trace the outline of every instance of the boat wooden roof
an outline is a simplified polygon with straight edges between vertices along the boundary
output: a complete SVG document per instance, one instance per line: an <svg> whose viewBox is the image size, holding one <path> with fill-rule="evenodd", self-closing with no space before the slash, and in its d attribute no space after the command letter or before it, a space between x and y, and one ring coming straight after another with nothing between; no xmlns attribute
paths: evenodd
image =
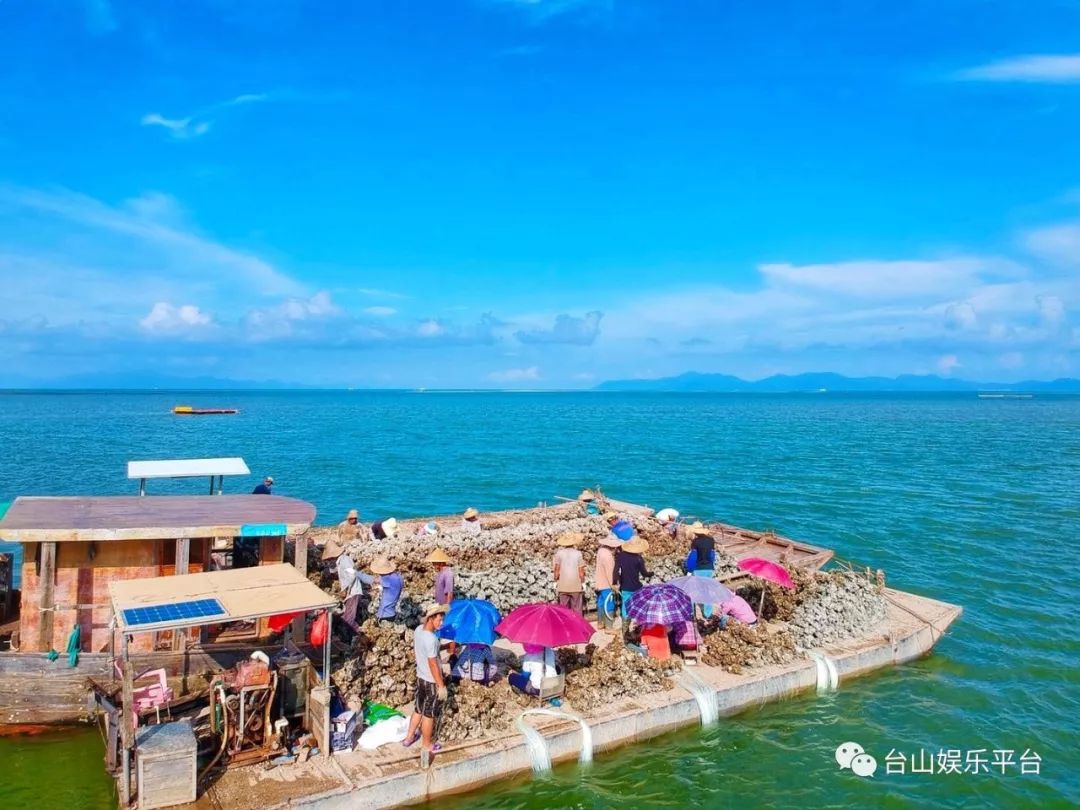
<svg viewBox="0 0 1080 810"><path fill-rule="evenodd" d="M140 540L239 536L242 526L256 524L283 524L288 535L306 530L315 518L316 511L313 505L302 500L272 495L201 495L194 496L21 497L17 498L0 521L0 538L17 542L94 542L136 539Z"/></svg>
<svg viewBox="0 0 1080 810"><path fill-rule="evenodd" d="M110 599L119 627L134 632L144 632L258 618L272 615L305 612L337 606L337 600L328 595L290 564L272 565L133 580L114 580L109 583ZM127 609L169 606L204 599L216 599L226 612L226 616L180 618L129 626L123 611Z"/></svg>

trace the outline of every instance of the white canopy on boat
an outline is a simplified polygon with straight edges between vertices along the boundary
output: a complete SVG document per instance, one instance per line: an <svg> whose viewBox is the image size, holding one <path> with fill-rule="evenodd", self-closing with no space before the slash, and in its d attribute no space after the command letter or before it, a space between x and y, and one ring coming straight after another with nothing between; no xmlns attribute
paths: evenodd
<svg viewBox="0 0 1080 810"><path fill-rule="evenodd" d="M214 491L214 478L218 480L217 490L220 494L223 476L250 475L250 470L243 459L239 457L128 461L127 478L140 481L140 495L145 494L145 483L147 479L210 477L212 495Z"/></svg>

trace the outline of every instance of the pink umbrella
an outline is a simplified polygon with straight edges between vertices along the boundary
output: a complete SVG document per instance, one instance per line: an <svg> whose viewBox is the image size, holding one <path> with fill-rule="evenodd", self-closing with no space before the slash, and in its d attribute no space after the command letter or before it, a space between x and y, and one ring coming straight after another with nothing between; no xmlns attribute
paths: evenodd
<svg viewBox="0 0 1080 810"><path fill-rule="evenodd" d="M739 568L753 575L779 585L784 588L794 590L796 586L787 571L781 566L776 563L760 558L746 558L737 562ZM759 603L758 615L760 616L764 599L764 588Z"/></svg>
<svg viewBox="0 0 1080 810"><path fill-rule="evenodd" d="M784 588L794 590L796 586L787 571L781 566L776 563L760 558L746 558L738 562L738 567L743 570L756 576L779 585Z"/></svg>
<svg viewBox="0 0 1080 810"><path fill-rule="evenodd" d="M547 647L555 647L588 642L596 630L578 614L568 608L548 603L534 603L520 606L509 613L495 628L497 632L512 641Z"/></svg>

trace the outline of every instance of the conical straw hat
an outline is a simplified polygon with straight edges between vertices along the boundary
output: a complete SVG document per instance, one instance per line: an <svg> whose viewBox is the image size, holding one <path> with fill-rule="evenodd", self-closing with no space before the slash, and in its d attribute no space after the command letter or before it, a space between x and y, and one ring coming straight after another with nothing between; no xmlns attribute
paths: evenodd
<svg viewBox="0 0 1080 810"><path fill-rule="evenodd" d="M386 557L378 557L371 563L370 568L371 572L378 575L386 575L396 571L396 565Z"/></svg>

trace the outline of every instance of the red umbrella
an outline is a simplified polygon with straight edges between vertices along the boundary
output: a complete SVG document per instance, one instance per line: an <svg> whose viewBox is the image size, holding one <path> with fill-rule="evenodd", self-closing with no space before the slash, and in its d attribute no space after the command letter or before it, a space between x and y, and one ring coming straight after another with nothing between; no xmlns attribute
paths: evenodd
<svg viewBox="0 0 1080 810"><path fill-rule="evenodd" d="M746 558L738 562L739 568L753 575L779 585L784 588L794 590L796 586L787 571L781 566L776 563L760 558ZM758 615L760 616L765 595L763 588L759 604Z"/></svg>
<svg viewBox="0 0 1080 810"><path fill-rule="evenodd" d="M588 642L596 630L578 614L568 608L548 603L534 603L520 606L508 614L495 628L497 632L512 641L547 647L555 647Z"/></svg>

